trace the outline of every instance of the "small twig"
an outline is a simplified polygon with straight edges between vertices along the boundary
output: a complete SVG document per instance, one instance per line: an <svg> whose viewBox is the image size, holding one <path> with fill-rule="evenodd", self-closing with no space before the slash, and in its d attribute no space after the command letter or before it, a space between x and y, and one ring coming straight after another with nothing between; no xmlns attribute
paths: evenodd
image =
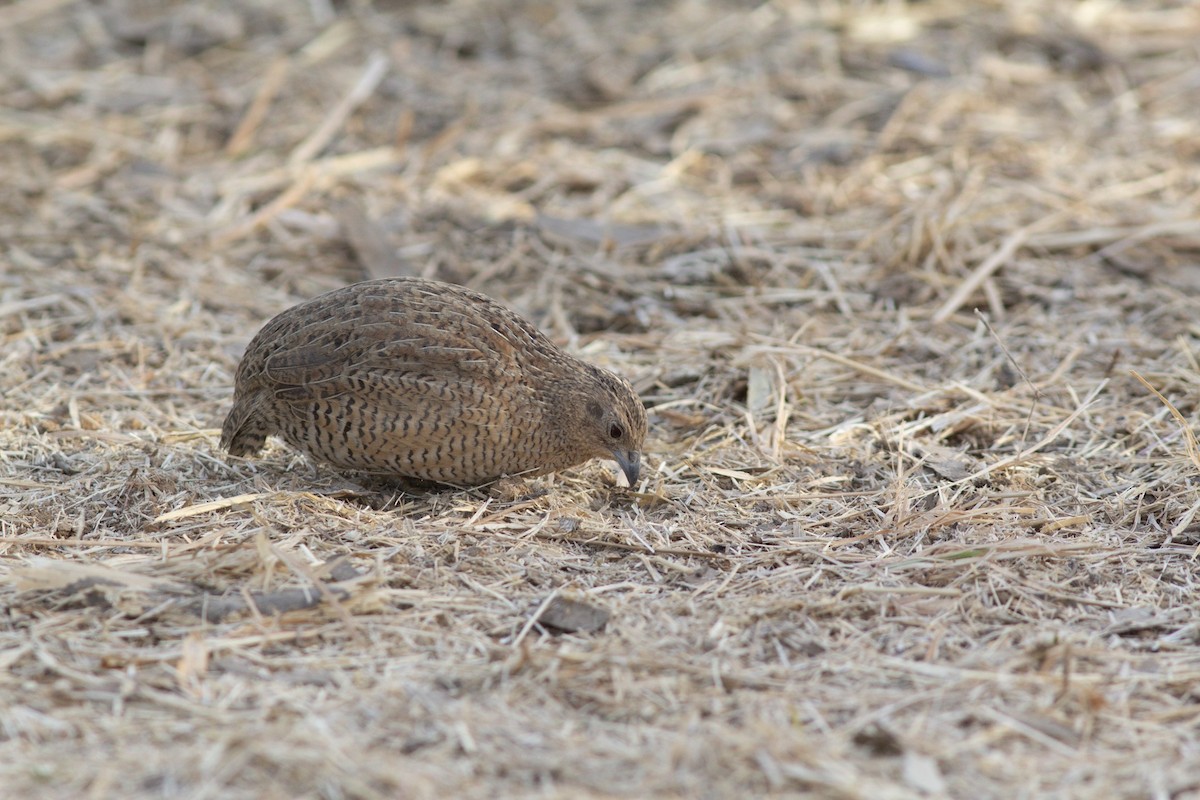
<svg viewBox="0 0 1200 800"><path fill-rule="evenodd" d="M541 616L561 591L561 587L556 587L542 602L526 622L515 638L510 647L515 650L520 644L535 624L537 624Z"/></svg>
<svg viewBox="0 0 1200 800"><path fill-rule="evenodd" d="M556 542L569 542L586 546L602 547L649 555L668 555L684 557L693 557L714 560L729 560L728 554L673 548L649 548L623 542L592 539L585 539L545 533L538 534L537 538Z"/></svg>
<svg viewBox="0 0 1200 800"><path fill-rule="evenodd" d="M208 512L221 510L235 506L249 503L272 495L268 492L258 492L256 493L247 493L227 498L191 505L161 514L155 518L152 522L161 523L173 521Z"/></svg>
<svg viewBox="0 0 1200 800"><path fill-rule="evenodd" d="M282 86L290 65L290 60L285 57L274 60L267 70L259 89L235 131L226 145L225 152L230 157L240 156L249 147L254 136L266 116L272 102Z"/></svg>
<svg viewBox="0 0 1200 800"><path fill-rule="evenodd" d="M1200 446L1191 427L1172 402L1168 399L1135 370L1130 370L1131 375L1159 399L1167 408L1171 414L1181 427L1184 436L1189 458L1196 467L1200 470Z"/></svg>
<svg viewBox="0 0 1200 800"><path fill-rule="evenodd" d="M1024 370L1006 346L987 318L987 316L975 308L975 314L996 342L1010 362L1024 381L1032 390L1034 397L1025 421L1025 425L1021 439L1025 441L1031 426L1034 413L1038 403L1042 397L1042 393L1030 379Z"/></svg>
<svg viewBox="0 0 1200 800"><path fill-rule="evenodd" d="M1056 222L1063 215L1059 213L1045 217L1010 234L993 254L982 262L957 288L932 318L933 323L942 323L948 320L999 267L1008 262L1033 233Z"/></svg>
<svg viewBox="0 0 1200 800"><path fill-rule="evenodd" d="M101 539L92 540L69 538L9 536L2 536L0 540L0 544L12 544L24 546L49 547L106 548L119 548L161 550L164 542L152 541Z"/></svg>
<svg viewBox="0 0 1200 800"><path fill-rule="evenodd" d="M1078 407L1069 416L1054 427L1037 443L1014 455L1003 459L951 484L952 485L968 484L993 472L1019 463L1050 444L1071 424L1086 410L1103 388L1108 384L1106 380L1095 387Z"/></svg>
<svg viewBox="0 0 1200 800"><path fill-rule="evenodd" d="M370 56L361 76L348 93L334 106L321 123L292 153L288 160L288 164L293 167L309 162L329 143L351 113L372 94L386 73L389 63L388 57L379 51Z"/></svg>
<svg viewBox="0 0 1200 800"><path fill-rule="evenodd" d="M765 353L776 352L786 354L800 352L810 354L825 359L916 393L923 393L927 391L926 387L902 377L821 348L795 344L790 344L786 346L762 347L761 352Z"/></svg>
<svg viewBox="0 0 1200 800"><path fill-rule="evenodd" d="M297 204L309 191L316 181L319 173L316 167L310 166L303 169L291 186L247 219L213 236L213 245L219 247L228 244L253 232L270 221L287 209Z"/></svg>

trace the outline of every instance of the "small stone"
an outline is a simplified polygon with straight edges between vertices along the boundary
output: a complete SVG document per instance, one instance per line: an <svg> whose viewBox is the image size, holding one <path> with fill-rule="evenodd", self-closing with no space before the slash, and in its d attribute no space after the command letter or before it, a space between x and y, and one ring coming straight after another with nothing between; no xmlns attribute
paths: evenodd
<svg viewBox="0 0 1200 800"><path fill-rule="evenodd" d="M592 633L602 630L606 625L611 613L602 608L580 601L562 597L554 597L538 617L537 621L544 626L558 632L567 633L581 632Z"/></svg>

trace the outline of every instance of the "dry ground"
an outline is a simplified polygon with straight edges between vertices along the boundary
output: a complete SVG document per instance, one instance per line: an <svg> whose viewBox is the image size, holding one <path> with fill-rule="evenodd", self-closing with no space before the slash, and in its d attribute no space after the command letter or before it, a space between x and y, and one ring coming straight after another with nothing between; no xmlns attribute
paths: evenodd
<svg viewBox="0 0 1200 800"><path fill-rule="evenodd" d="M0 7L0 791L5 798L961 797L1200 797L1200 626L1196 614L1200 453L1194 439L1200 341L1200 8L1190 2L673 2L205 2L22 0ZM490 490L404 496L333 473L276 444L259 460L229 460L215 446L240 348L271 314L329 288L377 274L422 274L481 288L522 311L568 348L632 377L652 411L645 483L628 492L609 463ZM549 631L539 614L570 599L609 617L601 630L588 612Z"/></svg>

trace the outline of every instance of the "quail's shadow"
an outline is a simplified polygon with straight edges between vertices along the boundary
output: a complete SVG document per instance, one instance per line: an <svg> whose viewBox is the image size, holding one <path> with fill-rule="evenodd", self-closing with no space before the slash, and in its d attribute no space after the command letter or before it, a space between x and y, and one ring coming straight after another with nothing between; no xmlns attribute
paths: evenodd
<svg viewBox="0 0 1200 800"><path fill-rule="evenodd" d="M403 507L406 502L467 491L461 487L424 480L359 473L337 476L319 492L324 496L361 506L376 511L388 511Z"/></svg>
<svg viewBox="0 0 1200 800"><path fill-rule="evenodd" d="M333 481L319 490L320 494L377 511L395 510L414 500L434 499L456 494L468 497L479 502L496 501L502 506L520 504L546 496L550 493L549 489L532 485L518 478L501 479L481 486L465 487L425 480L391 476L357 473L336 476Z"/></svg>

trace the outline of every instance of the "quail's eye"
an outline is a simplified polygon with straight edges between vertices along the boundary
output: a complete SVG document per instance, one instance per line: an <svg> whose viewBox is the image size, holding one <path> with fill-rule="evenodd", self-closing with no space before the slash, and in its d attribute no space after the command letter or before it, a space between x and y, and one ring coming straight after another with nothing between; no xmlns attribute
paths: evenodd
<svg viewBox="0 0 1200 800"><path fill-rule="evenodd" d="M617 440L623 437L624 432L621 426L615 423L610 426L608 433L611 439Z"/></svg>

